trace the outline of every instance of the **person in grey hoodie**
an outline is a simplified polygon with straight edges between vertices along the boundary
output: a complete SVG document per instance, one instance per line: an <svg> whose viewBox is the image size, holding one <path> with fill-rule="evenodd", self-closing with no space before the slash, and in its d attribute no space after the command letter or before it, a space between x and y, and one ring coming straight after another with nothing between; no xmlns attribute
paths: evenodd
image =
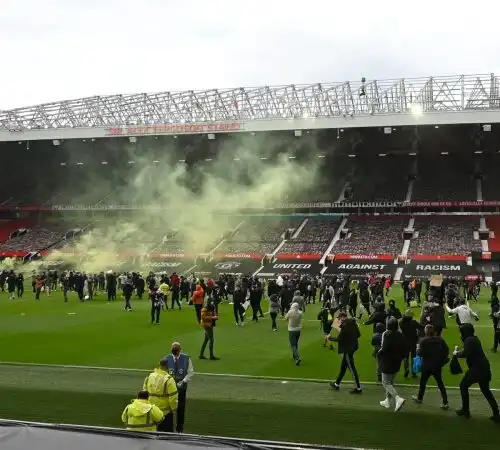
<svg viewBox="0 0 500 450"><path fill-rule="evenodd" d="M273 331L277 331L277 327L276 318L280 311L280 303L279 296L276 294L272 294L270 297L270 304L269 311L272 322L272 329Z"/></svg>
<svg viewBox="0 0 500 450"><path fill-rule="evenodd" d="M301 311L304 312L305 312L306 303L305 302L304 298L299 290L297 290L294 292L294 296L292 300L292 304L295 303L297 303L298 304Z"/></svg>
<svg viewBox="0 0 500 450"><path fill-rule="evenodd" d="M296 365L300 365L301 361L298 346L301 333L302 325L302 320L303 312L301 311L298 303L292 303L290 309L285 316L288 321L289 340L292 353L292 357Z"/></svg>

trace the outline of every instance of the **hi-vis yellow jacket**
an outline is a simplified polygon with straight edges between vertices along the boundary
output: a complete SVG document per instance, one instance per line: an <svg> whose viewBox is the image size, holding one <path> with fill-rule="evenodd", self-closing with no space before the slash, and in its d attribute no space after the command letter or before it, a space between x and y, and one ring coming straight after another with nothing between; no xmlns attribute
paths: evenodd
<svg viewBox="0 0 500 450"><path fill-rule="evenodd" d="M144 381L143 389L149 393L149 402L157 406L164 414L168 414L177 410L178 402L178 395L176 383L173 377L167 372L157 367Z"/></svg>
<svg viewBox="0 0 500 450"><path fill-rule="evenodd" d="M161 410L156 406L152 404L147 400L140 399L136 399L124 409L122 416L122 421L128 430L139 431L156 431L156 425L163 420L164 416Z"/></svg>

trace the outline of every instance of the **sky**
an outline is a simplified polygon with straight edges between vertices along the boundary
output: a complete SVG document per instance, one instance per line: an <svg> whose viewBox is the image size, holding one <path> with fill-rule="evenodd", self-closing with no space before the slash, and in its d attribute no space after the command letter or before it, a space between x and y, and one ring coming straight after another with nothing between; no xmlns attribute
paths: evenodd
<svg viewBox="0 0 500 450"><path fill-rule="evenodd" d="M0 0L0 110L54 101L97 95L306 83L378 79L500 72L500 34L489 18L500 17L500 1L486 0L467 6L451 0L421 0L416 2L389 0L368 1L310 0L210 0Z"/></svg>

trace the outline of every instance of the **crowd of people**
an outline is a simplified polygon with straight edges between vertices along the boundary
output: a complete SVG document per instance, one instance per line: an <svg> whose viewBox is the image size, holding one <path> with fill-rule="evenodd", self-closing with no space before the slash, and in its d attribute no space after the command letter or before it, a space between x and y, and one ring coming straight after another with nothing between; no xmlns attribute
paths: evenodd
<svg viewBox="0 0 500 450"><path fill-rule="evenodd" d="M250 276L221 275L217 278L197 278L194 273L187 276L149 273L146 277L138 272L116 274L112 271L91 274L75 271L58 272L53 269L32 274L33 293L38 301L42 291L48 295L56 289L61 289L67 302L69 292L75 291L80 301L90 300L104 292L109 302L116 301L117 290L122 293L125 310L131 311L134 292L139 299L146 295L151 303L151 324L160 323L161 311L192 305L195 319L204 332L204 338L199 354L199 359L206 359L205 353L208 346L209 359L218 360L214 348L214 330L219 319L218 313L220 304L224 301L231 302L236 325L243 326L250 309L252 321L257 322L265 316L261 302L267 296L269 300L269 313L272 331L278 331L278 316L287 322L290 348L293 361L298 366L303 362L299 347L304 315L310 304L320 303L320 310L316 317L323 330L323 345L338 350L342 357L338 375L331 384L332 390L339 390L347 370L351 373L355 384L352 394L361 394L363 390L355 361L362 327L371 327L372 333L371 341L378 379L385 391L385 399L380 402L381 407L399 411L407 401L399 393L394 383L396 376L403 367L404 377L420 378L418 391L412 400L422 404L428 381L431 377L435 379L442 396L441 409L449 409L448 398L442 375L444 367L449 364L452 371L461 372L459 358L464 358L468 367L460 383L462 406L456 414L470 418L468 389L476 382L492 410L491 420L500 422L498 405L490 389L491 375L490 365L479 338L475 335L474 324L480 318L468 303L479 298L480 280L441 279L439 283L429 280L409 279L403 281L402 287L407 309L402 312L391 297L393 279L375 275L357 279L342 275L327 277L296 274L265 280ZM124 419L131 429L140 411L159 415L146 405L155 405L154 381L150 387L147 383L125 415ZM0 273L0 290L7 288L12 300L22 295L23 275L12 270L5 270ZM497 284L491 284L491 318L493 322L493 351L496 352L500 343L500 308ZM462 345L451 350L441 334L447 325L446 315L455 316L462 340ZM164 381L167 361L163 361L157 370ZM166 417L164 407L161 423L166 422L170 430L171 419ZM170 412L177 410L170 404Z"/></svg>

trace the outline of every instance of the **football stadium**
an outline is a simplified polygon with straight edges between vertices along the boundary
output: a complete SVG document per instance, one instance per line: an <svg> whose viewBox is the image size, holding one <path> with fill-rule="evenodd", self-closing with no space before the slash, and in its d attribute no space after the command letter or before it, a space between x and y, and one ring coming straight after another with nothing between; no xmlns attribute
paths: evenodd
<svg viewBox="0 0 500 450"><path fill-rule="evenodd" d="M0 111L0 147L2 173L0 195L0 422L6 444L29 448L41 439L87 449L105 445L127 448L311 448L418 449L428 447L492 449L499 443L498 411L487 394L500 399L500 321L497 292L500 275L500 182L494 170L500 162L500 76L489 74L195 91L99 96ZM172 349L178 345L191 362L189 383L175 381L186 424L174 434L134 429L127 418L127 407L143 388L153 398L145 378L171 359ZM430 329L448 347L439 368L448 396L443 398L432 375L424 399L419 389L426 362L420 346ZM409 343L393 370L383 369L392 324ZM477 375L463 329L472 323L484 375ZM360 333L348 351L345 346L346 322ZM415 326L414 343L404 332L405 317ZM381 344L373 344L378 325L382 325ZM469 387L470 405L462 403ZM179 420L175 407L169 415Z"/></svg>

